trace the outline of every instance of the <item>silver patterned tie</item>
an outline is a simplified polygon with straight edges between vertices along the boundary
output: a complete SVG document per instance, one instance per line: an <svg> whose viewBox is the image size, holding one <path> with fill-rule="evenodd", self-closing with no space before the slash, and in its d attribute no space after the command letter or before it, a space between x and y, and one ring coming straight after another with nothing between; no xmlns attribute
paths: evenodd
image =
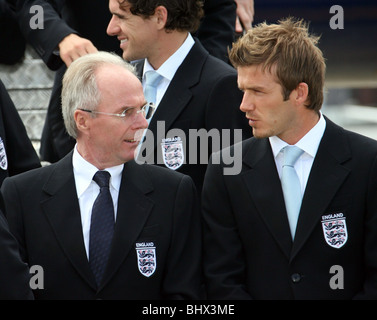
<svg viewBox="0 0 377 320"><path fill-rule="evenodd" d="M151 70L152 71L147 71L145 74L145 78L144 95L147 102L152 102L155 106L156 104L157 86L163 77L155 71ZM148 123L149 123L151 119L147 119Z"/></svg>
<svg viewBox="0 0 377 320"><path fill-rule="evenodd" d="M295 146L288 146L283 149L284 160L283 165L281 181L284 197L290 228L292 239L294 239L302 199L300 182L294 166L296 162L301 155L305 151Z"/></svg>

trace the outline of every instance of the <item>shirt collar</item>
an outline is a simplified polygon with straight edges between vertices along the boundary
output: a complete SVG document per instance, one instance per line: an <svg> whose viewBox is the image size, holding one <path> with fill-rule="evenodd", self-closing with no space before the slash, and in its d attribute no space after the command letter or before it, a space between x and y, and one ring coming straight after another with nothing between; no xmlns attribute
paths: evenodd
<svg viewBox="0 0 377 320"><path fill-rule="evenodd" d="M92 179L94 175L98 170L97 168L87 161L81 156L77 150L77 145L75 145L73 152L73 156L72 161L75 180L78 197L80 197L87 189L93 180ZM124 165L124 164L104 169L111 174L110 186L119 192L121 180L121 175Z"/></svg>
<svg viewBox="0 0 377 320"><path fill-rule="evenodd" d="M320 112L320 118L316 125L299 141L295 145L303 150L307 154L314 158L316 154L319 147L320 142L323 136L326 126L326 122L323 116L322 112ZM269 138L274 157L276 158L280 152L284 147L288 145L287 143L276 136L274 136Z"/></svg>
<svg viewBox="0 0 377 320"><path fill-rule="evenodd" d="M189 32L186 39L179 49L164 62L157 71L159 74L170 81L172 80L177 70L180 66L190 51L195 42L191 34ZM144 75L147 71L154 70L146 58L144 62L143 78L144 80Z"/></svg>

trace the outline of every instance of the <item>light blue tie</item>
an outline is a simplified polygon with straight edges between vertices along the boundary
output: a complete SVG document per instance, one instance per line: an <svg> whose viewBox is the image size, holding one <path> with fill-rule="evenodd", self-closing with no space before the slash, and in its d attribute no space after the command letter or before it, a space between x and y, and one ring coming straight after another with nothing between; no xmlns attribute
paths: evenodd
<svg viewBox="0 0 377 320"><path fill-rule="evenodd" d="M145 78L144 95L147 102L152 102L155 106L156 104L157 87L162 78L162 76L152 69L151 71L147 71L145 74ZM150 118L146 120L148 121L148 124L150 122L151 118Z"/></svg>
<svg viewBox="0 0 377 320"><path fill-rule="evenodd" d="M283 150L283 157L284 155L282 174L281 181L287 213L291 231L292 239L294 239L297 222L301 205L302 198L300 181L294 168L295 163L304 151L296 146L286 146Z"/></svg>
<svg viewBox="0 0 377 320"><path fill-rule="evenodd" d="M157 87L162 78L162 76L155 71L154 70L150 70L145 73L145 82L144 91L145 99L149 102L156 104L156 101Z"/></svg>

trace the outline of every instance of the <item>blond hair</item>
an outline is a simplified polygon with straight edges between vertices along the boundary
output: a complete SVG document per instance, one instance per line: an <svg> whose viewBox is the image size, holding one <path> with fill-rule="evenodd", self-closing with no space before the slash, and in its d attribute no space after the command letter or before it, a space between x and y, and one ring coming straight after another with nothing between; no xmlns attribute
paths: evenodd
<svg viewBox="0 0 377 320"><path fill-rule="evenodd" d="M297 88L298 84L302 82L306 83L309 88L308 103L307 107L318 112L322 106L326 66L322 52L317 46L320 37L309 35L308 24L301 20L296 20L292 17L279 21L279 24L268 24L265 22L254 27L235 43L229 53L230 60L235 68L256 65L261 65L262 69L271 72L275 71L277 78L283 89L283 95L286 100L292 91Z"/></svg>

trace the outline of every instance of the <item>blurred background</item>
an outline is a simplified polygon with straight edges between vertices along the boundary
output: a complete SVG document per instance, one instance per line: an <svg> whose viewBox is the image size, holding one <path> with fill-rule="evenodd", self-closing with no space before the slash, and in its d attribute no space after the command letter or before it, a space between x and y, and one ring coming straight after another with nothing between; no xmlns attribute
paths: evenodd
<svg viewBox="0 0 377 320"><path fill-rule="evenodd" d="M331 119L344 127L373 138L377 140L377 0L341 0L337 1L321 0L255 0L255 8L254 25L263 21L275 22L284 17L292 16L310 21L310 28L313 33L321 36L319 46L322 50L327 61L327 65L325 103L322 112ZM54 72L50 71L39 58L32 48L27 46L24 57L17 63L13 65L0 64L0 77L4 83L24 122L28 133L36 149L39 150L39 140L41 135L53 82ZM340 6L342 10L337 12L335 6Z"/></svg>
<svg viewBox="0 0 377 320"><path fill-rule="evenodd" d="M284 17L292 16L310 21L310 31L321 37L319 45L325 56L327 65L325 103L322 112L332 120L346 128L377 139L377 0L341 0L337 1L321 0L254 0L255 8L254 25L263 21L275 22ZM338 18L342 12L344 16L343 23ZM342 29L334 29L334 24L344 27ZM337 11L339 5L344 12ZM329 13L332 7L334 13Z"/></svg>

